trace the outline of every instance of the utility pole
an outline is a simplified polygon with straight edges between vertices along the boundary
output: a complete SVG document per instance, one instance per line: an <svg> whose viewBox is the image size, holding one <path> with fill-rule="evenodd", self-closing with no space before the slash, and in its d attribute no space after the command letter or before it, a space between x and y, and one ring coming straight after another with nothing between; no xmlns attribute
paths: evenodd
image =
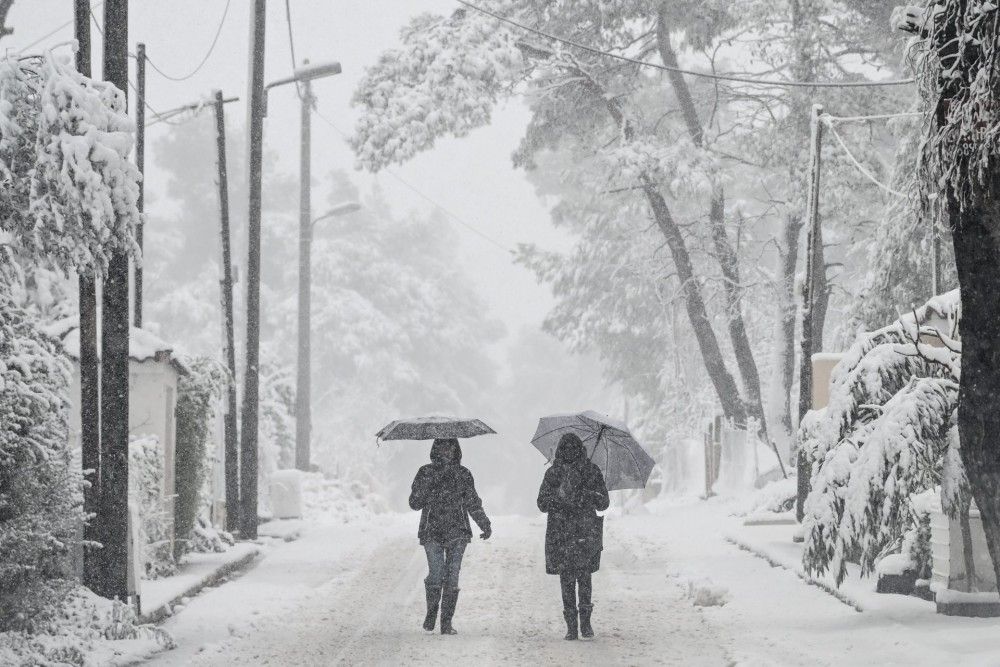
<svg viewBox="0 0 1000 667"><path fill-rule="evenodd" d="M130 331L129 292L130 265L128 255L124 249L115 249L109 261L102 296L101 421L101 517L104 567L101 596L127 601L129 459L128 455L129 369L129 335ZM127 97L128 77L128 0L105 0L104 12L103 78L114 85Z"/></svg>
<svg viewBox="0 0 1000 667"><path fill-rule="evenodd" d="M298 335L296 409L296 466L299 470L308 471L310 466L311 448L311 251L313 228L311 214L311 113L314 102L310 81L306 80L300 86L301 112L300 159L300 213L298 285ZM309 65L307 59L303 65Z"/></svg>
<svg viewBox="0 0 1000 667"><path fill-rule="evenodd" d="M237 403L233 283L229 210L228 178L224 108L225 101L221 91L216 90L214 96L214 106L216 121L216 131L218 183L220 206L222 261L223 272L222 281L222 299L226 362L230 377L227 386L227 409L224 422L225 438L225 463L226 529L232 533L240 529L239 468L239 449L237 427Z"/></svg>
<svg viewBox="0 0 1000 667"><path fill-rule="evenodd" d="M260 253L261 231L262 152L264 107L264 69L266 0L253 0L251 24L248 122L249 180L247 288L246 306L247 310L246 361L241 437L240 533L241 539L255 539L257 535L258 430L260 303Z"/></svg>
<svg viewBox="0 0 1000 667"><path fill-rule="evenodd" d="M815 349L822 347L822 340L814 341L813 313L816 302L816 289L819 283L816 279L816 272L823 269L822 232L820 222L819 205L821 168L822 120L823 106L814 104L810 120L811 130L810 163L807 220L808 224L805 280L803 288L802 329L800 360L800 371L799 424L812 407L812 356ZM800 523L804 516L804 503L810 489L810 476L811 466L800 446L797 457L797 490L796 513L797 519Z"/></svg>
<svg viewBox="0 0 1000 667"><path fill-rule="evenodd" d="M138 43L136 54L137 76L136 125L136 163L138 170L143 177L139 183L139 193L137 203L138 209L141 215L144 210L144 156L145 136L146 64L145 43ZM136 261L134 275L134 327L142 328L143 318L143 269L144 255L143 251L144 221L141 216L136 231L136 241L139 251L139 256Z"/></svg>
<svg viewBox="0 0 1000 667"><path fill-rule="evenodd" d="M97 302L96 271L92 266L81 270L78 275L79 309L80 418L81 430L80 438L82 467L88 484L83 488L84 512L91 517L84 526L84 540L92 544L101 540L100 493L101 489L100 404L100 371L97 344ZM90 0L74 0L74 27L78 48L76 55L76 68L84 76L91 77ZM96 593L100 590L102 567L102 552L98 549L84 547L83 559L83 584Z"/></svg>

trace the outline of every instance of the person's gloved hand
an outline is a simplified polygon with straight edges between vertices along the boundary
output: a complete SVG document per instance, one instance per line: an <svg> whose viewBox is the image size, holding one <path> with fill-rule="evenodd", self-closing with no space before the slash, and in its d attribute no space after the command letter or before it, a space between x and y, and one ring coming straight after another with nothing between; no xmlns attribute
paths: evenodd
<svg viewBox="0 0 1000 667"><path fill-rule="evenodd" d="M487 527L481 532L480 537L480 538L484 540L488 540L492 534L492 532L491 527Z"/></svg>

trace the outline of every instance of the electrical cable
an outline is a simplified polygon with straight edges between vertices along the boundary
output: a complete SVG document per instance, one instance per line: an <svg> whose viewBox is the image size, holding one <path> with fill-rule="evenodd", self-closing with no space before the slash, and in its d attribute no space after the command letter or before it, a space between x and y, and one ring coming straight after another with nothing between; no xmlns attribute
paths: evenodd
<svg viewBox="0 0 1000 667"><path fill-rule="evenodd" d="M183 76L173 76L166 73L152 60L147 55L146 60L152 68L154 70L163 77L171 81L180 82L186 81L196 75L207 62L216 47L226 20L231 4L231 0L227 0L223 13L209 48L200 62L191 72Z"/></svg>
<svg viewBox="0 0 1000 667"><path fill-rule="evenodd" d="M508 254L515 254L512 249L473 226L410 183L390 168L381 169L388 174L395 180L441 211L452 220ZM348 135L316 108L313 109L316 115L334 130L338 134L347 141Z"/></svg>
<svg viewBox="0 0 1000 667"><path fill-rule="evenodd" d="M290 6L290 0L285 0L285 6L287 30L288 38L289 42L292 71L294 72L298 66L298 65L295 53L295 48L292 25ZM301 100L302 96L301 87L299 82L295 80L295 86L297 95Z"/></svg>
<svg viewBox="0 0 1000 667"><path fill-rule="evenodd" d="M18 53L19 55L37 45L67 27L73 25L74 21L73 19L62 24L26 46L20 49ZM104 4L104 0L100 0L89 7L92 14L94 9L98 8Z"/></svg>
<svg viewBox="0 0 1000 667"><path fill-rule="evenodd" d="M865 122L867 121L884 120L906 117L925 117L927 114L923 112L902 112L895 113L860 116L832 116L828 114L824 114L827 123Z"/></svg>
<svg viewBox="0 0 1000 667"><path fill-rule="evenodd" d="M908 198L907 194L895 190L878 180L852 153L834 126L834 124L829 122L825 114L820 118L826 125L854 167L866 177L871 182L888 193L901 198Z"/></svg>
<svg viewBox="0 0 1000 667"><path fill-rule="evenodd" d="M466 0L454 0L460 4L504 23L560 43L595 54L641 66L715 80L766 86L814 88L844 88L877 87L907 85L915 82L915 78L880 81L834 82L812 82L754 79L754 78L722 74L714 74L668 66L612 53L524 25L511 19L478 6Z"/></svg>

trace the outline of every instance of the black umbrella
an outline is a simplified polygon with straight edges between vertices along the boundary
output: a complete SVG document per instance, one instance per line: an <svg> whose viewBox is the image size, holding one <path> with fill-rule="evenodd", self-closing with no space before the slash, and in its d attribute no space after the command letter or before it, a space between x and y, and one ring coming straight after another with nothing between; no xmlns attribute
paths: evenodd
<svg viewBox="0 0 1000 667"><path fill-rule="evenodd" d="M391 422L376 434L377 440L420 440L458 438L466 438L495 433L493 429L479 419L441 416L422 417L396 420Z"/></svg>

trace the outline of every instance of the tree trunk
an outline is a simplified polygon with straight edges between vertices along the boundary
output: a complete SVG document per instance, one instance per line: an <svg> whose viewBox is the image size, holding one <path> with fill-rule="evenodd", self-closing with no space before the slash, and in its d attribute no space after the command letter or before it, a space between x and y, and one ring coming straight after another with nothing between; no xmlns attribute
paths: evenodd
<svg viewBox="0 0 1000 667"><path fill-rule="evenodd" d="M962 459L974 498L980 514L996 578L1000 582L1000 440L1000 412L997 408L996 397L1000 395L1000 345L996 344L997 315L1000 311L1000 245L995 230L1000 230L1000 182L994 182L993 193L981 195L978 201L969 204L962 211L953 195L949 194L949 215L954 226L952 234L961 293L962 318L961 322L962 356L958 417Z"/></svg>
<svg viewBox="0 0 1000 667"><path fill-rule="evenodd" d="M643 189L652 210L654 219L667 241L683 292L687 311L705 366L722 406L725 416L738 426L746 426L747 410L734 379L726 366L722 352L707 312L700 285L695 277L690 255L681 231L661 194L648 178L644 178Z"/></svg>
<svg viewBox="0 0 1000 667"><path fill-rule="evenodd" d="M798 213L786 216L782 231L783 238L780 248L781 280L779 287L781 316L780 321L780 378L782 385L781 421L786 433L791 436L794 432L794 423L792 417L791 391L795 377L795 337L798 308L795 292L795 279L797 267L799 237L803 226L803 219Z"/></svg>
<svg viewBox="0 0 1000 667"><path fill-rule="evenodd" d="M714 250L723 276L727 310L727 320L729 335L747 397L746 406L748 413L757 420L760 437L774 447L768 435L767 421L763 405L759 373L742 312L742 284L737 253L730 242L725 223L725 193L722 185L716 185L713 189L709 206L709 219ZM690 89L683 75L675 71L669 71L667 75L677 98L691 140L699 148L704 148L704 130L699 119ZM676 68L678 64L676 54L672 47L667 20L668 5L664 2L660 5L657 23L657 44L661 59L666 66ZM778 462L784 476L784 466L775 448Z"/></svg>

